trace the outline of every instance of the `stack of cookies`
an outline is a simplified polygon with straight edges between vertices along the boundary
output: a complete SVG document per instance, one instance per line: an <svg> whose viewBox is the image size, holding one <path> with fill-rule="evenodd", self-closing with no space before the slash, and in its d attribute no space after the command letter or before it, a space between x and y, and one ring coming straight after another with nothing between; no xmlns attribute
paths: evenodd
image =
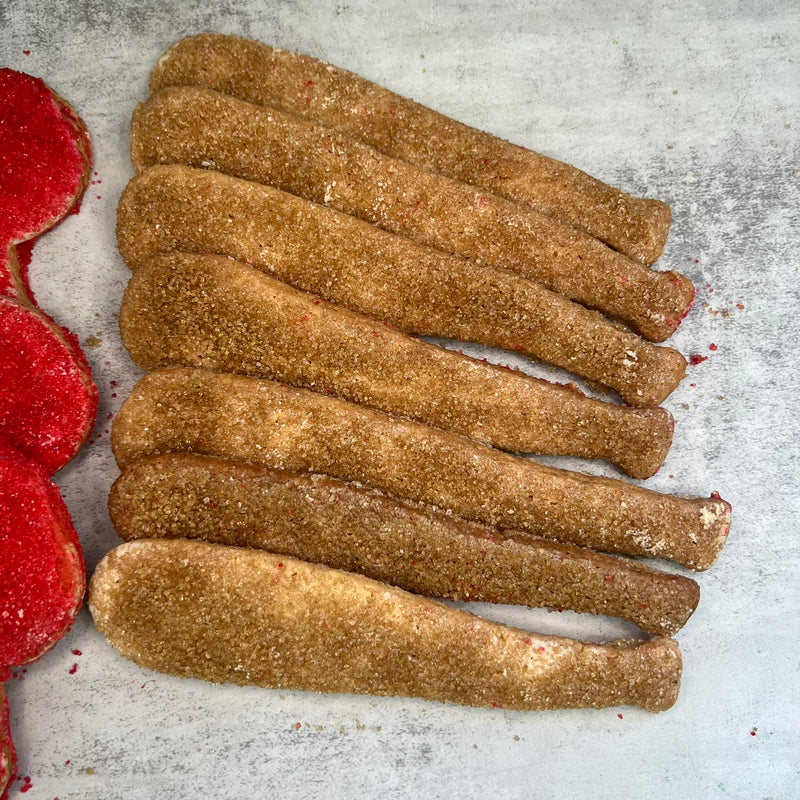
<svg viewBox="0 0 800 800"><path fill-rule="evenodd" d="M690 308L694 289L686 276L650 268L663 249L671 215L663 203L631 197L569 166L474 130L354 75L312 59L234 37L208 34L180 41L160 59L151 77L151 97L133 114L131 145L135 174L119 201L117 230L120 253L133 271L120 314L123 341L144 375L113 424L112 445L122 473L111 492L110 511L125 544L108 555L93 578L90 603L97 625L124 655L160 671L212 680L324 691L401 694L479 706L534 709L632 704L657 712L675 703L682 666L674 635L692 614L700 596L695 580L641 564L640 557L667 559L695 571L712 566L729 532L730 506L717 495L693 499L660 494L629 482L543 466L527 454L567 455L610 461L632 478L648 478L659 468L671 444L673 420L659 405L684 377L686 360L663 345ZM521 604L612 615L635 623L652 638L595 645L513 629L431 601L428 597ZM623 405L607 402L425 342L417 336L436 336L502 348L566 370L617 392Z"/></svg>

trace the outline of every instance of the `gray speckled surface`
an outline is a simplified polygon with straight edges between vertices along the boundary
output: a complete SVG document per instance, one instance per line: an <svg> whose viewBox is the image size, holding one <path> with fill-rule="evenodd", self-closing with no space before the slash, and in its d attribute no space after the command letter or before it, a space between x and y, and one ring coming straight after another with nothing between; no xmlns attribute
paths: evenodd
<svg viewBox="0 0 800 800"><path fill-rule="evenodd" d="M654 717L632 709L536 714L479 711L400 699L330 697L206 685L151 674L117 657L83 611L73 631L48 656L8 683L21 776L30 777L26 799L195 797L504 798L643 797L647 792L666 798L794 798L800 791L800 595L798 591L800 436L797 420L800 277L799 179L800 9L795 2L517 2L331 2L300 0L224 2L7 0L0 5L0 62L43 78L76 107L93 133L97 170L81 211L37 244L30 275L40 304L84 342L100 392L100 415L93 441L58 478L82 538L89 569L117 542L105 509L107 490L117 473L109 447L110 420L138 375L120 344L115 318L128 273L114 246L115 203L130 174L126 126L135 103L145 97L148 74L159 54L178 37L205 30L238 33L313 55L363 74L455 117L571 163L633 193L656 196L671 203L675 222L660 266L685 270L699 287L697 304L671 342L685 353L707 355L666 403L677 421L674 449L650 487L680 493L719 492L735 506L731 539L717 566L699 577L703 600L679 638L686 665L681 697L672 711ZM602 639L630 632L616 622L498 606L473 610L530 628ZM609 468L574 463L568 466L613 474Z"/></svg>

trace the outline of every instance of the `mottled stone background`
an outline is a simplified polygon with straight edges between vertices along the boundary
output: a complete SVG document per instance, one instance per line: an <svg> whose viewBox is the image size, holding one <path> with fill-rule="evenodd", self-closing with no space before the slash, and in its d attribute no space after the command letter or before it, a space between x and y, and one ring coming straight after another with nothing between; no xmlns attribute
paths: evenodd
<svg viewBox="0 0 800 800"><path fill-rule="evenodd" d="M796 798L800 789L798 526L800 457L798 422L800 126L800 7L794 0L637 3L632 0L378 2L309 0L190 2L54 0L1 0L0 64L41 76L76 107L93 133L97 170L81 211L36 245L31 277L41 305L81 337L100 389L101 414L92 442L58 478L84 542L89 569L117 542L104 505L116 472L109 445L110 421L138 375L119 342L116 311L129 273L114 248L115 203L131 172L127 152L127 125L135 103L146 97L148 73L158 57L176 38L206 30L237 33L308 53L367 76L460 119L566 161L631 192L663 198L673 206L674 226L660 266L688 272L699 288L697 303L672 342L685 353L707 356L666 403L677 421L674 449L651 487L670 492L706 494L715 489L734 504L733 533L717 566L701 576L702 605L679 637L686 665L681 697L672 711L655 717L630 709L540 714L478 711L401 699L330 697L211 686L157 676L120 659L94 630L87 611L54 651L8 684L21 774L29 778L27 798L148 799L157 797L516 798ZM603 639L632 632L615 621L481 606L474 611L535 629ZM566 466L613 474L610 468L575 463Z"/></svg>

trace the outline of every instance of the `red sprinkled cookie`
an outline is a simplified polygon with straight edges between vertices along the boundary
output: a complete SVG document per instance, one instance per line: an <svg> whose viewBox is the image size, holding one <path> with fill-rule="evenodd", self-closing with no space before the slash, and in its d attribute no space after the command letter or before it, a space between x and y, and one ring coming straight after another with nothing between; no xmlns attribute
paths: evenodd
<svg viewBox="0 0 800 800"><path fill-rule="evenodd" d="M59 491L42 467L0 438L0 670L34 661L55 645L72 624L81 606L85 588L85 569L79 540Z"/></svg>
<svg viewBox="0 0 800 800"><path fill-rule="evenodd" d="M33 302L27 279L28 250L24 249L20 258L12 251L13 247L36 237L56 224L76 206L88 182L91 165L91 145L85 126L69 105L56 94L40 79L4 67L0 72L0 165L2 209L0 216L0 293L27 302Z"/></svg>
<svg viewBox="0 0 800 800"><path fill-rule="evenodd" d="M0 387L0 435L28 457L34 459L51 475L60 469L75 455L91 433L97 411L98 395L88 366L73 335L51 322L47 317L16 301L0 296Z"/></svg>

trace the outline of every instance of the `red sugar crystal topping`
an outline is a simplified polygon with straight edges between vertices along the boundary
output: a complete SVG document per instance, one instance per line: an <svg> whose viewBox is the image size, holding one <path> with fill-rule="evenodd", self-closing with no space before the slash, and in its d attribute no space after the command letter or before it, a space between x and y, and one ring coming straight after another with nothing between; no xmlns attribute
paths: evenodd
<svg viewBox="0 0 800 800"><path fill-rule="evenodd" d="M59 491L40 466L0 439L0 666L20 665L36 659L53 646L72 623L81 605L85 584L85 573L79 540Z"/></svg>
<svg viewBox="0 0 800 800"><path fill-rule="evenodd" d="M25 74L4 68L0 70L0 173L3 177L2 190L3 210L0 216L0 258L4 262L8 245L28 239L48 228L70 210L88 178L89 141L84 128L69 107L55 96L43 81ZM7 278L0 268L0 292L7 293L4 283Z"/></svg>
<svg viewBox="0 0 800 800"><path fill-rule="evenodd" d="M52 475L73 457L91 432L97 408L97 392L84 358L75 358L77 345L66 338L63 331L41 315L13 300L0 297L0 434L26 455L35 459Z"/></svg>

